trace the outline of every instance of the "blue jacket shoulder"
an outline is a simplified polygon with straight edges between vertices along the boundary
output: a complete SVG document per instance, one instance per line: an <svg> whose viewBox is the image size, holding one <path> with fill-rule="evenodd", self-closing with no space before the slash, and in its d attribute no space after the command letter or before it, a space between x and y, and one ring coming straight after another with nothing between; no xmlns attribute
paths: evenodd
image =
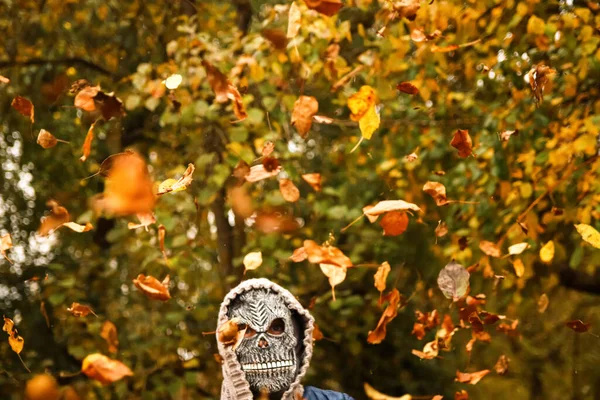
<svg viewBox="0 0 600 400"><path fill-rule="evenodd" d="M354 400L353 398L344 393L337 392L328 390L323 390L310 386L304 387L304 399L309 400Z"/></svg>

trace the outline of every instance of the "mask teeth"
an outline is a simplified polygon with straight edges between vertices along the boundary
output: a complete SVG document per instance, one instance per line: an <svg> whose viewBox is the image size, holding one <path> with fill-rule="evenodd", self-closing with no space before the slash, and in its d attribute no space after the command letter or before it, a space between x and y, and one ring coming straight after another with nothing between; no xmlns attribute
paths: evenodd
<svg viewBox="0 0 600 400"><path fill-rule="evenodd" d="M246 363L242 363L242 369L247 372L280 372L287 371L295 367L295 362L291 359L285 359L287 360L277 361L254 362Z"/></svg>

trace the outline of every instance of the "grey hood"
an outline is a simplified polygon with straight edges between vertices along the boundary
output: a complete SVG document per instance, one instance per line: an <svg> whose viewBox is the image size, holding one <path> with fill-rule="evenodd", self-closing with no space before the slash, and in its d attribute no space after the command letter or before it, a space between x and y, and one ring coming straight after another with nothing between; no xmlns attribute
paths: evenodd
<svg viewBox="0 0 600 400"><path fill-rule="evenodd" d="M227 316L229 306L236 297L245 292L252 289L269 289L281 295L284 299L288 308L298 313L303 324L303 352L300 358L301 362L298 374L288 390L282 395L282 400L295 400L302 397L304 389L300 382L306 373L312 356L314 320L310 314L289 291L269 280L262 278L243 281L226 295L221 305L218 318L217 329L229 320ZM231 346L224 346L221 342L217 341L218 350L223 360L222 368L223 380L221 394L221 400L252 400L253 396L243 371L234 351Z"/></svg>

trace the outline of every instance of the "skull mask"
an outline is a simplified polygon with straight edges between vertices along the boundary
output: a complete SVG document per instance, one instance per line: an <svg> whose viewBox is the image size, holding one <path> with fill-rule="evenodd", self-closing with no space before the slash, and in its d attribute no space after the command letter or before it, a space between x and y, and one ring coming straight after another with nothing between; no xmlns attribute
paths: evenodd
<svg viewBox="0 0 600 400"><path fill-rule="evenodd" d="M235 352L252 391L258 393L265 391L269 393L277 393L288 389L297 375L299 360L302 349L301 330L295 317L285 303L282 296L272 291L265 289L254 289L241 294L233 301L228 311L228 318L237 318L241 329L246 328L245 336Z"/></svg>

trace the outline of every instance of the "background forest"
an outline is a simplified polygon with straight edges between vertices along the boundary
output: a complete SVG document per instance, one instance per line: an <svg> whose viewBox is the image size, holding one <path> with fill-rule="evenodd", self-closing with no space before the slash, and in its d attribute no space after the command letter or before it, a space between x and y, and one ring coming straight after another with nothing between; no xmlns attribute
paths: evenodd
<svg viewBox="0 0 600 400"><path fill-rule="evenodd" d="M395 397L463 399L600 399L600 269L600 189L598 152L600 117L600 2L565 0L356 0L236 1L178 0L0 0L0 249L0 312L6 317L0 345L0 397L40 399L218 399L221 375L214 332L219 305L226 292L244 278L266 277L288 288L314 315L323 337L315 336L315 354L305 384L343 391L358 399ZM440 270L447 274L448 282L438 285Z"/></svg>

